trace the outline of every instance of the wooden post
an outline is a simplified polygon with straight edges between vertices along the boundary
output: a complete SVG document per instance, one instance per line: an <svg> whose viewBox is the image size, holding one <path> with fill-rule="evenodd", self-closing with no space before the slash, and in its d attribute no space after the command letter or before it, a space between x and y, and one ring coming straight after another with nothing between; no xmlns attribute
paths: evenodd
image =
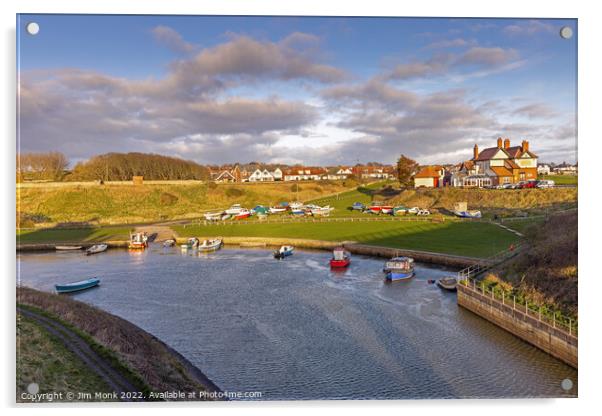
<svg viewBox="0 0 602 416"><path fill-rule="evenodd" d="M516 309L516 299L514 295L513 298L513 309Z"/></svg>
<svg viewBox="0 0 602 416"><path fill-rule="evenodd" d="M570 317L569 320L569 335L572 335L572 322Z"/></svg>

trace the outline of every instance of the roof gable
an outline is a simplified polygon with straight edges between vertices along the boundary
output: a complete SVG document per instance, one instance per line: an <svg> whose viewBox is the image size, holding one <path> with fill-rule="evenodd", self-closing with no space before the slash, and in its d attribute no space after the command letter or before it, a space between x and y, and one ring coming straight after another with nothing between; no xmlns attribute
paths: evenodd
<svg viewBox="0 0 602 416"><path fill-rule="evenodd" d="M476 160L479 161L485 161L493 159L505 159L511 156L507 153L505 149L496 147L491 148L487 148L480 152Z"/></svg>

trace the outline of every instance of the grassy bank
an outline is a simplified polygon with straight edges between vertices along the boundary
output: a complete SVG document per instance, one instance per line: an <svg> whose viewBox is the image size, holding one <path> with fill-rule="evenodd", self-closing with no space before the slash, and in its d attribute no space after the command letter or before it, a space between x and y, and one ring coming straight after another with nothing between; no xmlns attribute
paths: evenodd
<svg viewBox="0 0 602 416"><path fill-rule="evenodd" d="M541 179L552 180L558 185L578 185L578 176L576 175L543 175L539 177Z"/></svg>
<svg viewBox="0 0 602 416"><path fill-rule="evenodd" d="M282 201L300 200L305 201L348 190L354 188L357 184L351 181L321 181L298 183L298 192L295 184L289 182L246 184L150 184L140 186L124 185L79 185L75 186L22 188L17 190L18 209L23 227L29 227L35 224L52 224L66 222L87 222L95 224L117 224L154 221L169 219L199 217L202 211L216 209L224 209L235 203L240 203L251 208L257 204L274 205Z"/></svg>
<svg viewBox="0 0 602 416"><path fill-rule="evenodd" d="M552 216L546 220L524 228L528 245L525 251L509 262L492 271L489 277L492 281L498 279L509 288L535 304L544 305L550 305L553 309L562 311L566 315L576 317L578 302L578 275L577 271L578 259L578 217L576 211Z"/></svg>
<svg viewBox="0 0 602 416"><path fill-rule="evenodd" d="M186 392L207 390L207 383L200 379L196 369L156 338L127 321L89 305L70 298L21 287L17 289L17 303L42 311L52 317L66 323L89 339L90 343L96 345L95 349L111 359L123 364L124 368L131 369L129 377L134 379L135 385L137 378L152 391L181 391Z"/></svg>
<svg viewBox="0 0 602 416"><path fill-rule="evenodd" d="M17 230L17 243L26 244L63 243L67 243L71 242L75 243L128 240L130 227L89 227L87 228L56 228L32 230Z"/></svg>
<svg viewBox="0 0 602 416"><path fill-rule="evenodd" d="M504 249L517 241L517 236L494 225L486 223L454 222L436 223L403 221L405 222L350 222L314 223L217 225L173 226L180 236L218 236L281 237L310 239L330 241L354 241L366 244L397 248L428 251L474 257L486 257Z"/></svg>
<svg viewBox="0 0 602 416"><path fill-rule="evenodd" d="M94 393L99 392L110 393L110 389L104 381L94 372L89 369L82 360L69 350L57 339L36 322L18 314L17 319L17 356L16 371L17 399L20 400L21 394L27 392L27 386L34 381L39 387L39 393L58 393L79 392L90 393L94 398Z"/></svg>

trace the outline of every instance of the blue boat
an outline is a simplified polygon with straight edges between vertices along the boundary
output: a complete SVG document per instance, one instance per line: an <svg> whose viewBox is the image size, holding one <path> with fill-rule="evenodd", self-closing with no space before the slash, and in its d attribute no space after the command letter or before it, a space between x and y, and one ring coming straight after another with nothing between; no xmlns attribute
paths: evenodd
<svg viewBox="0 0 602 416"><path fill-rule="evenodd" d="M293 254L294 250L294 246L282 246L279 250L274 251L274 257L277 259L281 259L289 256Z"/></svg>
<svg viewBox="0 0 602 416"><path fill-rule="evenodd" d="M414 259L407 257L395 257L386 262L383 271L385 273L386 279L390 281L403 280L411 279L414 275Z"/></svg>
<svg viewBox="0 0 602 416"><path fill-rule="evenodd" d="M302 208L294 208L296 209L292 209L291 212L294 215L305 215L306 211Z"/></svg>
<svg viewBox="0 0 602 416"><path fill-rule="evenodd" d="M101 279L95 278L92 278L80 281L66 284L62 285L55 285L56 293L67 293L85 290L99 285Z"/></svg>
<svg viewBox="0 0 602 416"><path fill-rule="evenodd" d="M365 205L359 202L355 202L352 206L352 210L355 210L362 211L366 208Z"/></svg>

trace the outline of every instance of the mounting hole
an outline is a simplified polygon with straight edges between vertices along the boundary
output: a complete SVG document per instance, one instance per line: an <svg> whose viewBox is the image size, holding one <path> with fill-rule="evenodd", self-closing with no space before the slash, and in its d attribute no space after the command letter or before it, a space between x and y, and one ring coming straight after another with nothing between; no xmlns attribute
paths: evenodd
<svg viewBox="0 0 602 416"><path fill-rule="evenodd" d="M573 383L571 379L567 378L563 380L562 379L561 385L562 389L566 391L570 391L573 387Z"/></svg>
<svg viewBox="0 0 602 416"><path fill-rule="evenodd" d="M38 23L34 22L31 22L26 25L26 29L29 35L37 35L39 32L40 28Z"/></svg>
<svg viewBox="0 0 602 416"><path fill-rule="evenodd" d="M573 32L570 26L565 26L561 28L560 32L560 36L564 39L569 39L573 36Z"/></svg>

